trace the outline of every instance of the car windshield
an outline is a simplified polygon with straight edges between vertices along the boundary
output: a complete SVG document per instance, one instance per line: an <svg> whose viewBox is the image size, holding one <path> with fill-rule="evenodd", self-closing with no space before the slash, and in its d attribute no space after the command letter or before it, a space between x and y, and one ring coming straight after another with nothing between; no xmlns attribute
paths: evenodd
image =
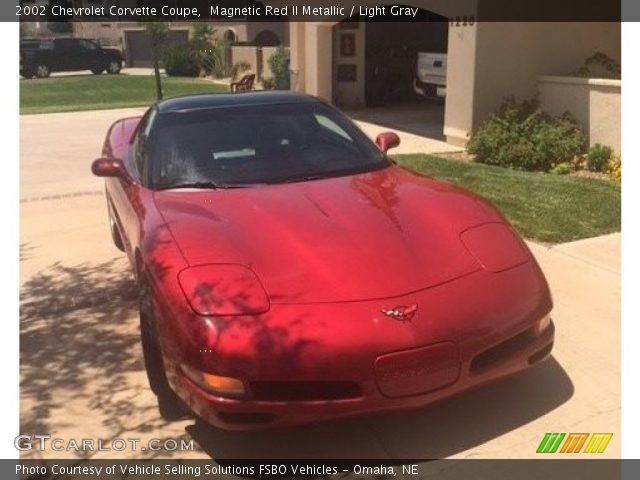
<svg viewBox="0 0 640 480"><path fill-rule="evenodd" d="M150 138L151 180L152 188L161 189L188 187L203 188L246 186L250 184L283 183L354 174L383 168L389 164L386 158L367 137L342 114L335 109L319 102L307 103L239 106L166 113L159 115L153 126Z"/></svg>

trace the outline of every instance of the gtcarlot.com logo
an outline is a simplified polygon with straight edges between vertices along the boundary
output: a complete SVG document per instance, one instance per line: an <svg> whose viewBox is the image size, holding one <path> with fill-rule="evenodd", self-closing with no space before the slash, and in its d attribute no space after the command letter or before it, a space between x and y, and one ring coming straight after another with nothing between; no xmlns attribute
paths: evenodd
<svg viewBox="0 0 640 480"><path fill-rule="evenodd" d="M87 452L98 451L114 451L118 452L125 451L194 451L194 440L176 439L169 438L159 439L153 438L144 442L138 438L124 438L118 437L107 440L87 438L75 439L64 439L47 434L35 435L22 434L14 438L14 445L17 450L24 451L39 450Z"/></svg>
<svg viewBox="0 0 640 480"><path fill-rule="evenodd" d="M587 453L596 454L603 453L608 445L613 435L612 433L568 433L546 433L543 438L538 447L535 453Z"/></svg>

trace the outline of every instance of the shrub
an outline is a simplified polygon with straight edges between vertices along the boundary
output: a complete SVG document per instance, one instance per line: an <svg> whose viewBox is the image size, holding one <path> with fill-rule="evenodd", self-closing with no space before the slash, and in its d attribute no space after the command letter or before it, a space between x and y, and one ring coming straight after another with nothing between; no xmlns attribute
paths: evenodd
<svg viewBox="0 0 640 480"><path fill-rule="evenodd" d="M202 71L207 75L212 75L217 78L221 78L225 76L227 67L226 62L226 51L228 47L228 43L222 39L217 39L211 42L201 38L193 38L190 42L195 50L199 51L200 66Z"/></svg>
<svg viewBox="0 0 640 480"><path fill-rule="evenodd" d="M578 76L583 77L617 79L621 79L621 67L619 63L602 52L597 52L593 55L586 59L584 63L577 72Z"/></svg>
<svg viewBox="0 0 640 480"><path fill-rule="evenodd" d="M607 170L610 178L612 180L619 182L621 181L621 159L620 155L613 155L609 161Z"/></svg>
<svg viewBox="0 0 640 480"><path fill-rule="evenodd" d="M246 61L242 61L233 65L230 70L230 75L233 80L238 80L246 73L251 71L251 67Z"/></svg>
<svg viewBox="0 0 640 480"><path fill-rule="evenodd" d="M274 88L274 81L272 77L268 77L270 78L264 78L262 81L262 86L264 90L273 90Z"/></svg>
<svg viewBox="0 0 640 480"><path fill-rule="evenodd" d="M468 151L476 156L478 162L529 171L548 171L559 163L570 162L584 151L585 137L568 113L558 118L549 116L540 109L539 102L535 99L518 103L512 98L507 98L503 104L472 136L467 147Z"/></svg>
<svg viewBox="0 0 640 480"><path fill-rule="evenodd" d="M610 147L597 143L590 148L587 154L586 163L588 170L597 172L601 172L605 170L613 154L613 151Z"/></svg>
<svg viewBox="0 0 640 480"><path fill-rule="evenodd" d="M290 90L290 79L289 64L290 62L289 53L285 48L281 46L276 51L269 59L268 62L270 68L273 75L273 88L277 90Z"/></svg>
<svg viewBox="0 0 640 480"><path fill-rule="evenodd" d="M573 171L573 167L571 163L567 162L563 162L558 164L551 169L551 173L553 173L559 175L566 175L572 172Z"/></svg>
<svg viewBox="0 0 640 480"><path fill-rule="evenodd" d="M167 49L162 57L167 75L171 76L198 77L201 73L210 74L215 74L223 65L224 54L220 42L211 43L205 40L196 38L173 46Z"/></svg>
<svg viewBox="0 0 640 480"><path fill-rule="evenodd" d="M163 61L166 73L170 76L193 77L199 77L201 70L201 64L199 52L192 43L187 42L175 45L165 50L163 57Z"/></svg>

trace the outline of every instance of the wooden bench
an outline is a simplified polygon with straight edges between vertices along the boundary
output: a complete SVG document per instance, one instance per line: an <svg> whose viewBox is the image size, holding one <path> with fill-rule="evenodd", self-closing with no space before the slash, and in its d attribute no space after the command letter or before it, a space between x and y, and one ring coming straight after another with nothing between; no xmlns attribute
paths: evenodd
<svg viewBox="0 0 640 480"><path fill-rule="evenodd" d="M256 74L245 74L239 81L230 83L231 92L235 93L240 92L253 90Z"/></svg>

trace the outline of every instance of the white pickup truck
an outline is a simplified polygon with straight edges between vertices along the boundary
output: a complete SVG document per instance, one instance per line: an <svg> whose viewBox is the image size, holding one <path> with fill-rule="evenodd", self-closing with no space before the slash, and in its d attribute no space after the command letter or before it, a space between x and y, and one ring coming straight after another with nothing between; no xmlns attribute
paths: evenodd
<svg viewBox="0 0 640 480"><path fill-rule="evenodd" d="M416 66L416 75L414 79L414 91L418 94L425 97L445 97L446 91L447 53L418 52Z"/></svg>

